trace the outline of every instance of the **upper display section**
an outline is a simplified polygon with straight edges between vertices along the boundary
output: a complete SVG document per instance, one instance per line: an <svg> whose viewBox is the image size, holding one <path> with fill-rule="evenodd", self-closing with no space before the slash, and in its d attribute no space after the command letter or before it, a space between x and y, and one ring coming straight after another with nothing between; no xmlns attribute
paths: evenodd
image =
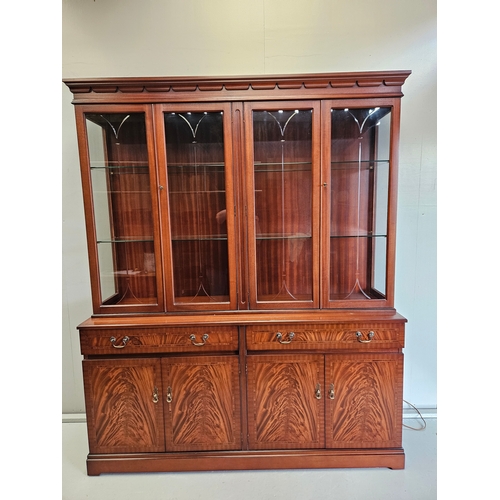
<svg viewBox="0 0 500 500"><path fill-rule="evenodd" d="M397 175L401 88L410 71L220 78L126 78L65 80L74 97L84 200L94 314L244 311L317 310L394 308L394 284Z"/></svg>
<svg viewBox="0 0 500 500"><path fill-rule="evenodd" d="M386 72L364 72L321 74L208 77L135 77L113 78L67 79L63 80L74 95L73 103L146 102L175 102L224 100L228 101L241 100L260 100L268 97L284 99L293 98L335 98L348 97L357 98L378 96L383 97L402 97L401 88L411 71L388 71Z"/></svg>

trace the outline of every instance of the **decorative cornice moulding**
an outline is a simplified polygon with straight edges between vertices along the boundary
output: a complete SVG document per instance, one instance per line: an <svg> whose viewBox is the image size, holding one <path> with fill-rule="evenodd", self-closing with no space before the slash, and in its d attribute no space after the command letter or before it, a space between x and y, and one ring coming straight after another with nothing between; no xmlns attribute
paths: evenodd
<svg viewBox="0 0 500 500"><path fill-rule="evenodd" d="M111 93L118 102L121 95L139 102L170 100L181 100L196 95L196 99L213 98L220 100L237 100L239 92L244 91L255 94L256 99L265 98L266 91L274 91L273 97L276 98L276 89L282 92L284 98L288 98L287 92L293 90L296 97L297 91L308 97L308 90L324 90L325 98L348 97L362 97L365 89L369 89L372 96L374 87L381 87L377 92L382 96L389 97L402 96L401 88L411 71L389 71L384 72L335 73L327 74L279 75L210 77L141 77L70 79L63 80L75 96L75 103L100 101L100 95L105 94L108 98Z"/></svg>

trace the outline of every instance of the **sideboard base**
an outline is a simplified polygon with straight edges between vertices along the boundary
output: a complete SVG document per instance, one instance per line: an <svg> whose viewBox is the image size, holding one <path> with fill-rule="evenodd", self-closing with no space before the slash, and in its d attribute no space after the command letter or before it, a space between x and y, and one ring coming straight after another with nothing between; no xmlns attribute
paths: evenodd
<svg viewBox="0 0 500 500"><path fill-rule="evenodd" d="M405 457L403 448L392 449L334 450L309 451L235 452L180 453L164 454L147 453L139 454L89 454L87 458L87 472L89 476L96 476L102 473L164 472L205 471L244 470L312 469L343 468L381 468L404 469L405 463Z"/></svg>

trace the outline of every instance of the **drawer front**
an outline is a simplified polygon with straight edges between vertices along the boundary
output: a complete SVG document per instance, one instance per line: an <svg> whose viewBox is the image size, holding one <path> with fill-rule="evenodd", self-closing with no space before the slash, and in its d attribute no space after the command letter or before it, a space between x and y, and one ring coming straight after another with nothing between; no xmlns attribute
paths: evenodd
<svg viewBox="0 0 500 500"><path fill-rule="evenodd" d="M397 348L404 348L404 323L339 323L337 324L278 324L251 326L246 328L246 342L248 350L310 350L343 349Z"/></svg>
<svg viewBox="0 0 500 500"><path fill-rule="evenodd" d="M81 351L83 355L116 354L163 353L186 352L205 352L236 351L238 347L238 328L233 326L211 326L203 327L198 326L194 327L142 328L99 329L87 330L80 330Z"/></svg>

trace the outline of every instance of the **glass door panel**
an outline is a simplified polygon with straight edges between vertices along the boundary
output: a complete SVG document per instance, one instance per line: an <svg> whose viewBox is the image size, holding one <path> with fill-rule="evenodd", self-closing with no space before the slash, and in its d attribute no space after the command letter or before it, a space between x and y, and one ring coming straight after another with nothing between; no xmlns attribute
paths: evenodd
<svg viewBox="0 0 500 500"><path fill-rule="evenodd" d="M317 167L315 112L312 107L305 109L253 109L251 113L253 151L249 163L251 168L249 213L250 243L253 256L251 266L251 297L254 307L290 307L312 307L316 296L316 258L314 248L316 240L316 204L313 198Z"/></svg>
<svg viewBox="0 0 500 500"><path fill-rule="evenodd" d="M158 294L154 238L152 202L146 128L144 113L86 113L85 116L90 164L90 172L96 235L98 268L101 300L102 305L111 306L149 306L158 304Z"/></svg>
<svg viewBox="0 0 500 500"><path fill-rule="evenodd" d="M373 107L375 108L330 109L331 131L330 193L331 211L329 225L329 276L328 285L330 301L349 301L379 299L384 299L386 290L387 228L389 185L389 156L391 109L387 107Z"/></svg>
<svg viewBox="0 0 500 500"><path fill-rule="evenodd" d="M234 249L233 228L233 207L231 191L231 167L226 150L231 144L226 144L225 129L229 127L224 121L224 112L219 111L164 112L164 122L166 142L167 175L171 245L171 257L173 273L173 300L175 304L184 306L205 304L205 308L231 302L229 251Z"/></svg>

